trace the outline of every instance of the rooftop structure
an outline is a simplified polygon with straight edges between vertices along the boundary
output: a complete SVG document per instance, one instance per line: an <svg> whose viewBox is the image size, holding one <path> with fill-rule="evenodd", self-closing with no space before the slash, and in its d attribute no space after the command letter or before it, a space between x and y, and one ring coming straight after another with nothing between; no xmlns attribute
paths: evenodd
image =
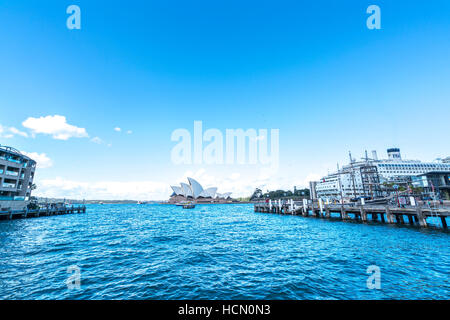
<svg viewBox="0 0 450 320"><path fill-rule="evenodd" d="M24 201L28 200L31 195L32 187L36 166L36 162L30 158L24 155L19 151L11 147L0 145L0 201ZM0 207L4 207L3 202Z"/></svg>

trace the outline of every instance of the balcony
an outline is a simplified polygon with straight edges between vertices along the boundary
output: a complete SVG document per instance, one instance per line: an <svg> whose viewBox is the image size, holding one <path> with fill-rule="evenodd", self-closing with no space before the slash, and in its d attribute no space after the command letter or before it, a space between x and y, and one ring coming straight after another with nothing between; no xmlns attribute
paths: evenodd
<svg viewBox="0 0 450 320"><path fill-rule="evenodd" d="M16 187L16 185L12 183L3 183L2 187L5 188L11 189L15 189Z"/></svg>
<svg viewBox="0 0 450 320"><path fill-rule="evenodd" d="M19 176L19 172L12 171L6 170L5 173L7 175L17 177Z"/></svg>

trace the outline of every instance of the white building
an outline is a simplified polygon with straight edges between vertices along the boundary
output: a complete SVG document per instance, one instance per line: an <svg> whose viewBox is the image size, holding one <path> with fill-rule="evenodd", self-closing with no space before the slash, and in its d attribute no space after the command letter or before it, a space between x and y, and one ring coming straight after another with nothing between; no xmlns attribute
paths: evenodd
<svg viewBox="0 0 450 320"><path fill-rule="evenodd" d="M188 183L180 183L180 186L171 186L173 193L171 196L171 202L177 202L186 200L193 199L199 200L204 199L207 201L211 202L211 200L227 200L231 199L231 192L223 193L217 193L217 187L213 187L204 189L201 184L194 179L188 177Z"/></svg>
<svg viewBox="0 0 450 320"><path fill-rule="evenodd" d="M23 209L27 204L31 194L36 166L36 162L23 154L19 151L11 147L0 145L0 210L19 209Z"/></svg>
<svg viewBox="0 0 450 320"><path fill-rule="evenodd" d="M321 198L338 199L342 198L347 199L363 196L372 196L379 192L380 183L404 181L408 178L430 172L446 172L450 171L450 163L440 162L425 163L417 160L403 160L399 148L391 148L387 150L388 158L379 161L375 151L372 152L372 158L367 157L361 161L357 161L351 160L350 164L343 167L337 172L324 177L318 181L316 188L317 196Z"/></svg>

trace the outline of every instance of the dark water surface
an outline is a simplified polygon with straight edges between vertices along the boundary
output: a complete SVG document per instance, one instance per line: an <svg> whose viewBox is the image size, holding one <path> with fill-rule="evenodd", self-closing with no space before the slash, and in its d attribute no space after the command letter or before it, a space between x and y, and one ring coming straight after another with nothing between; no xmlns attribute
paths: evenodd
<svg viewBox="0 0 450 320"><path fill-rule="evenodd" d="M89 205L86 214L79 214L7 221L0 221L0 299L418 299L450 299L450 263L449 234L442 231L384 225L371 225L260 213L253 213L253 205L198 205L194 210L185 210L178 207L165 205ZM381 271L381 289L368 290L366 269L371 265L379 266ZM81 271L81 289L67 289L66 280L70 275L67 269L71 266L78 266Z"/></svg>

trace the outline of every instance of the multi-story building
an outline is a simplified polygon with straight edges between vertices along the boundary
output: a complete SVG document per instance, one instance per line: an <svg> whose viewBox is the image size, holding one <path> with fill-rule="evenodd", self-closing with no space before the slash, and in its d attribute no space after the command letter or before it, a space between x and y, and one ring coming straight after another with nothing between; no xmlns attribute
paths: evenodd
<svg viewBox="0 0 450 320"><path fill-rule="evenodd" d="M441 199L450 200L450 171L445 172L430 172L423 174L417 176L412 178L412 185L415 187L422 188L426 194L436 196Z"/></svg>
<svg viewBox="0 0 450 320"><path fill-rule="evenodd" d="M0 209L6 209L19 207L23 207L29 199L31 195L32 188L36 165L36 162L30 158L24 155L19 151L14 148L0 145Z"/></svg>
<svg viewBox="0 0 450 320"><path fill-rule="evenodd" d="M350 158L350 164L344 166L336 172L323 177L317 184L316 189L318 198L341 199L347 199L365 196L370 196L372 197L381 196L381 186L384 182L399 183L411 180L412 177L431 172L445 172L450 171L450 163L438 162L425 163L417 160L403 160L399 148L391 148L387 150L388 158L380 160L378 159L376 151L372 151L372 159L367 156L362 161L356 161Z"/></svg>

